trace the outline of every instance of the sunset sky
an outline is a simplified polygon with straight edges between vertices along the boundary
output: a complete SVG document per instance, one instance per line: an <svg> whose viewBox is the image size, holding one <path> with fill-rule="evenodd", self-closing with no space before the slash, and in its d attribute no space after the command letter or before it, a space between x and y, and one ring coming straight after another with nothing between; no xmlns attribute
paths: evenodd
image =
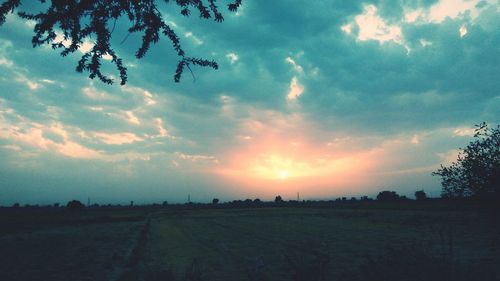
<svg viewBox="0 0 500 281"><path fill-rule="evenodd" d="M250 198L272 199L279 194L285 199L294 199L299 191L302 199L330 199L342 196L375 196L380 190L391 190L412 197L415 191L423 189L432 196L440 196L440 180L430 174L442 164L449 164L472 138L474 125L484 121L494 124L500 123L500 0L463 0L297 1L245 1L236 14L225 11L224 23L201 20L195 12L188 18L180 17L177 5L161 4L161 10L168 22L178 34L187 55L217 60L220 70L193 67L193 75L185 71L181 83L174 83L173 76L178 59L165 37L141 61L133 57L141 41L140 35L132 35L120 44L126 34L127 22L118 23L112 43L128 68L129 78L126 86L104 84L74 71L81 52L63 58L48 46L32 48L33 24L11 14L0 28L0 205L10 205L15 202L47 204L75 199L100 203L150 202L185 202L189 193L193 201L206 202L217 196L221 201ZM117 76L113 65L105 67L107 73ZM87 41L80 48L87 49L94 43Z"/></svg>

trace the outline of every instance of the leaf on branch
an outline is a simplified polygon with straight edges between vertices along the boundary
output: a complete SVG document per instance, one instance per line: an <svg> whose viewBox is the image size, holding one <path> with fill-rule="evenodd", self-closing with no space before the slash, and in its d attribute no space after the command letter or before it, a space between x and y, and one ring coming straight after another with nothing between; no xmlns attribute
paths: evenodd
<svg viewBox="0 0 500 281"><path fill-rule="evenodd" d="M75 67L77 72L88 72L91 79L98 78L104 83L111 85L114 81L101 72L101 60L106 54L112 57L111 61L116 67L120 75L121 85L127 83L127 69L111 45L110 40L115 29L117 20L124 17L130 21L131 26L127 29L129 33L122 42L132 33L142 32L142 43L135 53L136 58L143 58L149 50L151 45L159 42L161 34L168 38L180 59L174 77L174 82L179 82L185 67L193 65L218 69L217 63L211 60L186 57L179 38L171 27L165 21L157 6L158 0L132 0L128 1L120 0L68 0L64 1L50 1L46 11L34 14L24 11L18 11L18 16L26 20L35 21L34 34L32 42L34 48L48 43L53 49L61 49L60 55L64 57L79 50L83 43L91 40L94 44L90 51L85 51ZM197 9L201 18L208 19L213 17L215 22L222 22L224 18L217 5L215 0L176 0L175 4L181 7L180 15L190 16L190 8ZM6 0L0 6L0 26L5 22L7 14L12 13L21 6L22 0ZM241 5L242 0L236 0L228 5L228 11L235 12ZM43 4L46 0L38 0ZM166 4L172 1L164 0Z"/></svg>

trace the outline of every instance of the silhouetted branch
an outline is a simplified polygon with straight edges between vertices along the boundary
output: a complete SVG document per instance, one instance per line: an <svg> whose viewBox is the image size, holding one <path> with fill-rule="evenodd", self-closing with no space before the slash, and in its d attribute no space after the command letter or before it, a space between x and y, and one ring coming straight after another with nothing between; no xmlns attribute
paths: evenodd
<svg viewBox="0 0 500 281"><path fill-rule="evenodd" d="M180 59L174 77L174 82L179 82L186 65L190 71L189 64L218 69L217 63L211 60L186 57L179 38L172 28L165 22L162 14L157 7L158 0L133 0L129 1L117 0L75 0L57 1L53 0L48 3L44 0L38 0L49 5L46 11L33 14L22 10L17 13L21 18L36 22L32 42L34 48L49 43L53 49L62 49L60 55L65 56L76 51L91 38L95 38L93 47L84 53L78 62L76 72L88 72L91 79L97 77L106 84L112 84L113 80L101 72L101 59L105 56L110 56L120 75L121 85L125 84L127 80L127 69L111 45L110 40L118 19L125 17L130 21L131 25L128 29L128 33L120 44L126 40L131 33L142 32L142 43L134 55L138 58L143 58L147 53L151 45L157 43L163 34L168 38ZM217 5L215 0L176 0L175 4L183 9L179 12L184 16L190 16L190 7L198 10L200 17L206 19L213 18L217 22L222 22L224 18ZM21 0L6 0L0 6L0 26L5 22L7 14L12 13L21 6ZM228 4L228 11L235 12L241 5L241 0L237 0ZM110 20L114 21L111 28L107 28ZM165 0L163 2L167 3L175 1Z"/></svg>

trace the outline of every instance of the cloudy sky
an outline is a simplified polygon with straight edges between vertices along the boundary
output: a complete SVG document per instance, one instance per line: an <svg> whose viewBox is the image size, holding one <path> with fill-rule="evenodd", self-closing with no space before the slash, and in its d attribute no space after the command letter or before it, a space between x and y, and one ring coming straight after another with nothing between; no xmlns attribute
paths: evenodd
<svg viewBox="0 0 500 281"><path fill-rule="evenodd" d="M140 43L140 36L131 36L120 45L128 26L122 21L113 37L116 50L128 68L129 80L126 86L104 84L74 71L81 52L63 58L48 47L31 48L33 24L11 15L0 29L0 206L16 202L45 204L76 199L95 202L185 202L189 193L192 200L206 202L217 196L221 201L245 198L273 199L277 193L290 200L299 192L304 199L327 199L345 196L376 195L379 190L393 190L409 196L421 188L435 197L440 194L439 179L430 175L433 170L456 159L457 151L471 140L473 125L483 121L495 124L500 123L500 0L470 0L290 1L246 1L236 14L225 13L225 21L221 24L199 19L195 13L189 18L178 16L179 9L173 5L161 4L161 11L179 36L188 55L215 59L221 69L193 68L195 79L186 71L180 84L173 82L177 59L165 37L139 61L133 57ZM105 69L116 78L117 74L110 66ZM93 44L90 39L82 47L82 51Z"/></svg>

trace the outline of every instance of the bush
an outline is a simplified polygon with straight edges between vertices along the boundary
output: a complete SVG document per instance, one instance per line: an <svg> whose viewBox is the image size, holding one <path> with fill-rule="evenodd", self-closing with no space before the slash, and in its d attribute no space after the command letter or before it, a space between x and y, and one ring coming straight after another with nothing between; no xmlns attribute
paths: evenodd
<svg viewBox="0 0 500 281"><path fill-rule="evenodd" d="M427 197L426 193L422 190L418 191L415 192L415 197L417 201L423 201L427 199Z"/></svg>
<svg viewBox="0 0 500 281"><path fill-rule="evenodd" d="M381 191L377 196L377 200L382 201L396 201L400 199L400 196L394 191Z"/></svg>
<svg viewBox="0 0 500 281"><path fill-rule="evenodd" d="M72 200L67 203L67 208L70 210L80 210L84 208L84 206L80 201L76 200Z"/></svg>

